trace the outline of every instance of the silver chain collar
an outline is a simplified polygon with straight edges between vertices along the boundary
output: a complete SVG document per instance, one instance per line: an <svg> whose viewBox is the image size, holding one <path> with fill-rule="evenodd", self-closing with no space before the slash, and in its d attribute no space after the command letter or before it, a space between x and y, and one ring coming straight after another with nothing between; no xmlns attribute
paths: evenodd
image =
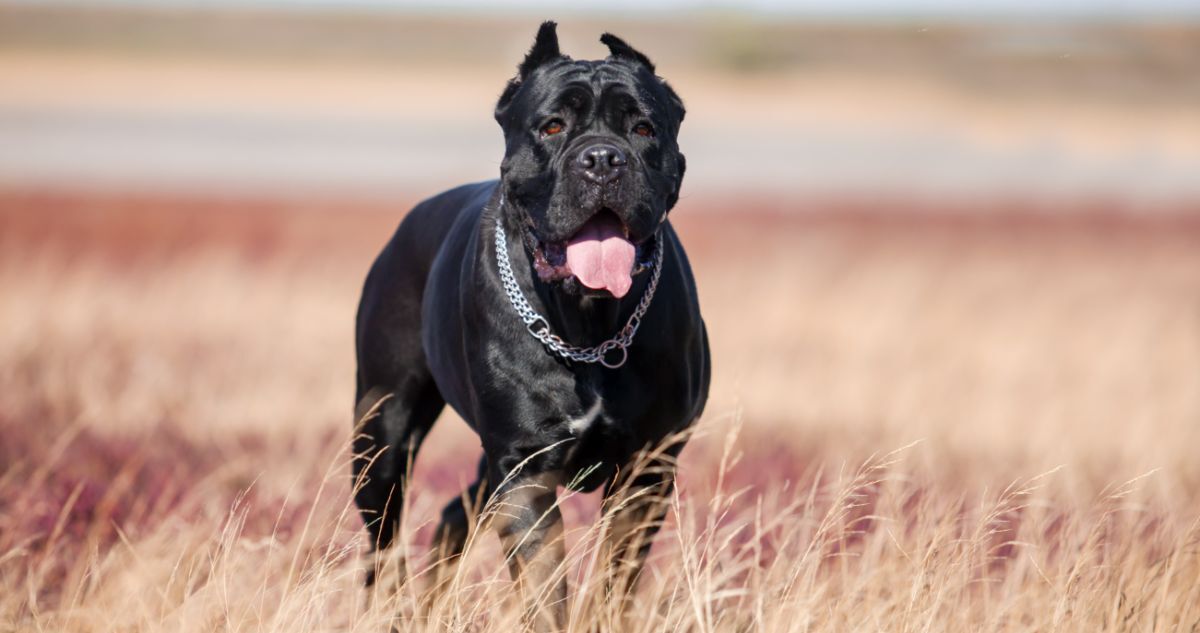
<svg viewBox="0 0 1200 633"><path fill-rule="evenodd" d="M655 238L652 276L640 301L624 327L613 337L593 347L580 347L572 345L553 333L547 320L530 305L518 284L512 269L508 252L507 241L500 214L497 214L495 230L495 245L500 277L509 300L531 335L540 341L548 348L560 356L575 362L598 363L612 370L621 367L628 358L628 349L655 294L661 273L663 257L662 235ZM620 350L620 357L612 363L605 357L615 350Z"/></svg>

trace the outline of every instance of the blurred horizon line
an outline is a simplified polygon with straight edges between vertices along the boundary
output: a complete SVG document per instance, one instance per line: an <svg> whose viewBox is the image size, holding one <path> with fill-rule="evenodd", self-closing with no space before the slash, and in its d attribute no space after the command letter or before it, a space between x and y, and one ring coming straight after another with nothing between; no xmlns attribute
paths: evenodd
<svg viewBox="0 0 1200 633"><path fill-rule="evenodd" d="M699 0L667 0L648 7L638 0L581 0L566 7L549 0L492 1L484 0L448 0L441 2L414 0L0 0L0 7L99 10L214 11L278 11L286 13L375 13L393 15L443 15L468 10L477 16L502 14L517 17L526 17L536 14L551 20L558 16L620 18L632 21L654 21L669 17L691 19L725 15L747 18L787 19L797 22L829 20L896 22L930 19L969 23L979 21L1016 20L1035 18L1069 22L1130 22L1185 19L1191 22L1200 21L1200 4L1179 0L1148 0L1136 3L1113 0L1078 2L1070 0L984 0L968 4L937 0L818 0L801 5L785 0L752 0L745 2L718 2ZM628 14L630 9L637 9L637 15Z"/></svg>
<svg viewBox="0 0 1200 633"><path fill-rule="evenodd" d="M1200 21L1057 22L1050 19L903 22L751 18L697 11L676 17L654 12L570 18L557 9L563 50L582 59L605 55L595 37L602 31L616 32L647 50L689 105L680 144L690 156L686 192L702 195L732 189L774 195L885 192L943 196L1113 197L1139 204L1200 200L1200 120L1195 115L1200 99ZM494 177L503 147L491 106L528 46L537 21L527 15L415 11L420 2L390 5L391 11L336 10L324 0L215 0L201 7L193 0L92 0L88 3L0 1L0 137L0 185L91 186L395 193ZM351 0L350 8L380 1ZM276 11L267 5L309 8Z"/></svg>

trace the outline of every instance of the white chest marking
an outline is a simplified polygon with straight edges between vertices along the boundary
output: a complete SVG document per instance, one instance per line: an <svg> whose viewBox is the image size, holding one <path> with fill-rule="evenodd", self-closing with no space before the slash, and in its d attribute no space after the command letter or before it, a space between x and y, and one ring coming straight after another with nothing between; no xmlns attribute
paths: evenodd
<svg viewBox="0 0 1200 633"><path fill-rule="evenodd" d="M573 435L580 435L586 431L601 415L603 410L603 402L601 398L597 397L593 404L586 413L579 417L568 419L567 424L570 431Z"/></svg>

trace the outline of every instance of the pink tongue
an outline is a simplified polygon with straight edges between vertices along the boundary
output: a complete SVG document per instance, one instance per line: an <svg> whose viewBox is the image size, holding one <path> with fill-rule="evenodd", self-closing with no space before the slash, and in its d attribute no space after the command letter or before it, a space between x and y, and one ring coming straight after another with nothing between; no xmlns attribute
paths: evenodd
<svg viewBox="0 0 1200 633"><path fill-rule="evenodd" d="M621 224L615 216L605 212L596 215L584 225L576 235L569 240L566 250L567 263L574 275L586 286L593 289L607 289L615 298L622 298L632 286L631 276L635 255L635 246L624 237Z"/></svg>

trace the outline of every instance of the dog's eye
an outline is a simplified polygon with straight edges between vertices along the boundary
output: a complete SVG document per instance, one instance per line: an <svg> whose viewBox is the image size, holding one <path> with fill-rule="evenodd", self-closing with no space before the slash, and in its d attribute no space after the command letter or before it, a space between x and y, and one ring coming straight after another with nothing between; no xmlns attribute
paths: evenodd
<svg viewBox="0 0 1200 633"><path fill-rule="evenodd" d="M634 132L639 135L645 137L652 137L655 135L654 130L648 123L638 123L634 128Z"/></svg>
<svg viewBox="0 0 1200 633"><path fill-rule="evenodd" d="M541 134L543 138L561 133L565 129L562 122L556 119L545 124L541 129Z"/></svg>

